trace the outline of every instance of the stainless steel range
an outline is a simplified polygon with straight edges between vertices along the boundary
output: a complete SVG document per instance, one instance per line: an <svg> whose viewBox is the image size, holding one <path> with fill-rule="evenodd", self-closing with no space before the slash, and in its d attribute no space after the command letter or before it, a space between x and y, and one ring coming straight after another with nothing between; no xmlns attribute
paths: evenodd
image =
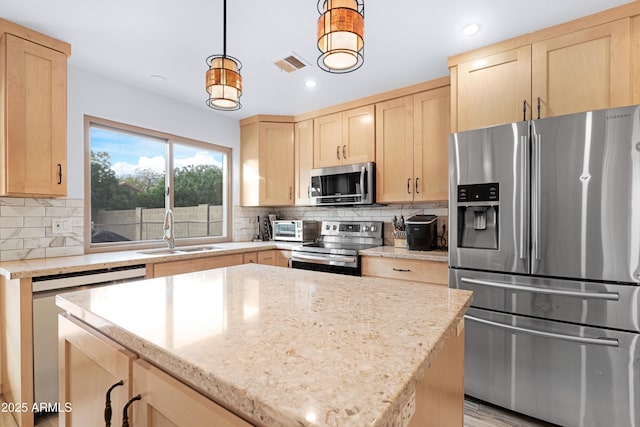
<svg viewBox="0 0 640 427"><path fill-rule="evenodd" d="M361 275L361 266L358 251L383 245L383 222L377 221L322 221L321 234L317 241L294 247L292 253L292 268L359 276Z"/></svg>

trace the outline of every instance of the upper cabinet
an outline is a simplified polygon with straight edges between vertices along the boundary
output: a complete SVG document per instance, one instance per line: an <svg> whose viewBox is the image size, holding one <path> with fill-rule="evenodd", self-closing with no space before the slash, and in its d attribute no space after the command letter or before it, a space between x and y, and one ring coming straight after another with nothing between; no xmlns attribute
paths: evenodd
<svg viewBox="0 0 640 427"><path fill-rule="evenodd" d="M320 117L314 119L313 162L313 167L317 168L364 162L375 161L375 138L374 115L374 104L361 107Z"/></svg>
<svg viewBox="0 0 640 427"><path fill-rule="evenodd" d="M294 129L294 180L295 182L294 189L295 196L294 205L310 205L310 171L313 167L313 119L309 119L295 124Z"/></svg>
<svg viewBox="0 0 640 427"><path fill-rule="evenodd" d="M290 122L278 122L254 121L245 124L241 123L240 133L241 141L241 206L289 206L294 204L294 124Z"/></svg>
<svg viewBox="0 0 640 427"><path fill-rule="evenodd" d="M0 151L0 195L22 197L61 197L67 194L66 128L67 92L67 59L71 48L68 44L4 20L0 19L0 95L2 107L0 115L0 138L2 145Z"/></svg>
<svg viewBox="0 0 640 427"><path fill-rule="evenodd" d="M597 109L621 106L640 101L639 87L640 69L638 50L638 19L631 17L640 13L640 3L634 2L607 11L450 58L452 107L451 131L460 131L529 119L541 118Z"/></svg>
<svg viewBox="0 0 640 427"><path fill-rule="evenodd" d="M448 199L448 141L450 117L450 89L447 79L440 79L440 87L411 95L376 104L376 157L377 191L376 200L381 203L436 201Z"/></svg>

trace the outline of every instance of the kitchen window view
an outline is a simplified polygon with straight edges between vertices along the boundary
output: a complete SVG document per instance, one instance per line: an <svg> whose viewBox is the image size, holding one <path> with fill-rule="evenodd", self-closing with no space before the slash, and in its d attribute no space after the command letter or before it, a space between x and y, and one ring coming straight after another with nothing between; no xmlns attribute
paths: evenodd
<svg viewBox="0 0 640 427"><path fill-rule="evenodd" d="M89 139L89 169L91 247L124 246L142 242L153 243L162 241L164 220L167 209L172 209L174 217L174 235L176 240L224 240L228 237L229 175L228 165L231 149L223 147L136 128L93 119L87 122Z"/></svg>

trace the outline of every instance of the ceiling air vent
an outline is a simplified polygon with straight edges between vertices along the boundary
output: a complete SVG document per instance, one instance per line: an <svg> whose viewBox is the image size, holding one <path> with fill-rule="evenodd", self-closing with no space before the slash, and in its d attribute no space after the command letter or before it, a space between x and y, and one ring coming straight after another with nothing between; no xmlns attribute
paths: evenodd
<svg viewBox="0 0 640 427"><path fill-rule="evenodd" d="M296 71L308 66L308 63L297 54L293 52L291 52L275 60L274 63L278 68L288 73Z"/></svg>

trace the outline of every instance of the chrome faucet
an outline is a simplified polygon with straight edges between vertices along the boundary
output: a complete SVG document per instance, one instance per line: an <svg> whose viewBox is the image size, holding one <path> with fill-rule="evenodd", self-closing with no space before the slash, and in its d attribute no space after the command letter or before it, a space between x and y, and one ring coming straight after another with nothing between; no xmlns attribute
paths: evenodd
<svg viewBox="0 0 640 427"><path fill-rule="evenodd" d="M167 244L169 249L175 249L174 222L174 217L172 209L167 209L165 213L164 221L163 226L163 239Z"/></svg>

